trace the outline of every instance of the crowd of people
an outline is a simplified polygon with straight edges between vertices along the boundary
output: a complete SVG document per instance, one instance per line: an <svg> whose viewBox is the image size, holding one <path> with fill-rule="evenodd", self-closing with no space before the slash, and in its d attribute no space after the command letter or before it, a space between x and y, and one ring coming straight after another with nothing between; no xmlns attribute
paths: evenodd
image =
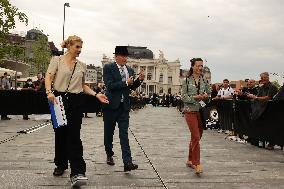
<svg viewBox="0 0 284 189"><path fill-rule="evenodd" d="M160 95L156 93L154 93L149 96L151 97L144 97L146 98L147 104L152 104L154 108L155 107L161 106L166 107L168 107L173 106L171 107L176 107L178 106L181 99L181 95L176 93L176 94L167 93L167 94L164 93Z"/></svg>
<svg viewBox="0 0 284 189"><path fill-rule="evenodd" d="M235 132L233 124L233 107L232 103L227 103L224 100L242 100L250 101L252 103L265 103L270 100L273 100L279 92L279 89L272 83L270 81L268 72L264 72L260 74L259 82L253 79L249 79L245 80L246 85L239 89L233 89L229 84L229 79L224 79L221 86L215 84L211 85L211 94L210 98L212 103L219 101L219 104L218 108L216 107L218 114L218 120L214 120L214 124L212 126L210 122L209 128L216 129L219 133L223 133L228 134L237 141L242 142L248 142L255 146L264 147L268 149L274 149L275 144L274 144L273 140L269 141L262 141L262 139L245 136L236 132ZM185 108L181 108L181 112L183 112ZM182 106L184 106L184 102L181 102ZM227 105L230 108L226 108ZM257 115L260 116L259 112ZM265 146L265 142L267 143ZM211 119L210 117L207 118Z"/></svg>
<svg viewBox="0 0 284 189"><path fill-rule="evenodd" d="M7 72L5 72L1 81L0 91L1 90L23 90L21 91L28 90L32 90L38 92L45 92L45 79L42 73L38 73L37 76L37 80L33 82L31 78L28 78L21 88L21 86L16 87L12 87L10 79L10 77ZM8 120L12 119L5 114L1 114L1 120ZM28 115L23 115L23 119L26 120L30 119L29 118Z"/></svg>

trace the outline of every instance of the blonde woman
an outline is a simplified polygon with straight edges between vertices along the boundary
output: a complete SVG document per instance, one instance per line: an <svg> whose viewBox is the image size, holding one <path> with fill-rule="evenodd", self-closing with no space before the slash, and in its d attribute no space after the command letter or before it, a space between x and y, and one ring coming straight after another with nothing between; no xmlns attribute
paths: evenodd
<svg viewBox="0 0 284 189"><path fill-rule="evenodd" d="M184 113L187 124L191 133L191 139L189 145L189 150L188 159L186 163L187 166L195 169L195 173L198 174L202 173L202 170L200 162L200 146L199 142L202 136L203 130L201 119L201 116L199 110L204 104L204 100L208 99L211 93L211 90L209 85L202 75L203 69L203 60L200 58L194 58L190 61L191 63L191 67L188 76L184 80L182 86L182 99L184 103Z"/></svg>
<svg viewBox="0 0 284 189"><path fill-rule="evenodd" d="M86 165L83 156L83 146L80 138L80 134L82 119L82 106L83 102L82 93L84 93L95 96L100 101L103 103L108 103L108 100L106 96L102 94L98 94L91 89L85 84L86 64L85 64L76 58L80 55L83 43L82 39L77 36L69 36L67 40L64 40L61 45L63 48L67 48L67 52L61 56L53 57L50 62L46 75L45 84L47 97L50 102L57 103L56 96L60 95L65 97L64 105L66 111L67 125L60 127L54 129L55 133L55 155L54 162L56 166L53 173L54 176L61 176L68 167L68 161L70 162L71 174L70 173L71 186L78 186L85 185L88 179L85 175L86 169Z"/></svg>

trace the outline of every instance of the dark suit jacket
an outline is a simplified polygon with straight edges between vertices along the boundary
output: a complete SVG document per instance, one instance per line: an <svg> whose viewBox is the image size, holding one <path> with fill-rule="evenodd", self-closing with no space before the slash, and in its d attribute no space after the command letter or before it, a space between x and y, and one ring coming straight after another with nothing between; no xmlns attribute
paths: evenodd
<svg viewBox="0 0 284 189"><path fill-rule="evenodd" d="M114 63L106 64L103 69L103 78L106 88L106 96L108 97L109 103L110 104L105 104L104 107L106 109L118 109L121 102L122 95L123 93L124 98L124 102L123 102L125 110L130 110L131 107L129 93L130 95L131 90L135 90L137 88L141 85L141 81L137 78L132 85L126 86L128 85L124 82L123 82L121 77L120 72L115 62ZM133 69L128 66L127 65L128 74L129 72L129 77L133 76L135 79L135 74Z"/></svg>

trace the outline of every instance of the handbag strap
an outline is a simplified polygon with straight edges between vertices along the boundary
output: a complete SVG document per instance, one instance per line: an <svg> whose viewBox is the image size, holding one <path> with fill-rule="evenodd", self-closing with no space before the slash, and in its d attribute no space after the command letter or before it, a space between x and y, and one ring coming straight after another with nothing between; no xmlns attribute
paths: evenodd
<svg viewBox="0 0 284 189"><path fill-rule="evenodd" d="M69 92L69 88L71 81L73 75L77 64L77 60L76 60L72 73L69 81L68 84L67 88L65 92Z"/></svg>

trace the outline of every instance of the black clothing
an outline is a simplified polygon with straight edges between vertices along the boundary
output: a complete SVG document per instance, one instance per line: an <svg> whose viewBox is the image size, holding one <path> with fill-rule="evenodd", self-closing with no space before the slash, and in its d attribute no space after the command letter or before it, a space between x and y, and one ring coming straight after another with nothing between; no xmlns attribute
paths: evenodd
<svg viewBox="0 0 284 189"><path fill-rule="evenodd" d="M252 111L251 118L254 120L258 119L263 113L266 109L268 102L268 100L254 100L251 105ZM271 100L275 94L276 94L278 90L276 86L275 86L270 82L260 87L257 96L260 97L269 96L270 98Z"/></svg>
<svg viewBox="0 0 284 189"><path fill-rule="evenodd" d="M215 88L215 91L214 88L211 92L211 98L215 98L218 94L218 92Z"/></svg>
<svg viewBox="0 0 284 189"><path fill-rule="evenodd" d="M273 100L284 100L284 84L279 90L279 92L274 96Z"/></svg>
<svg viewBox="0 0 284 189"><path fill-rule="evenodd" d="M82 142L80 138L80 133L82 121L82 117L83 113L82 106L84 102L83 95L81 94L68 93L68 99L67 101L68 105L68 109L64 110L66 111L67 125L54 129L55 135L55 155L54 162L56 166L62 169L68 169L68 159L70 163L71 171L70 177L79 174L85 174L86 170L86 166L85 162L83 158L83 147ZM63 93L54 92L56 96L60 94L63 95L65 94Z"/></svg>
<svg viewBox="0 0 284 189"><path fill-rule="evenodd" d="M242 95L238 95L238 99L243 100L250 100L250 98L246 96L249 94L257 95L258 93L259 88L258 87L250 88L245 87L241 90L243 94Z"/></svg>
<svg viewBox="0 0 284 189"><path fill-rule="evenodd" d="M278 91L277 87L270 82L266 84L265 84L259 88L259 90L257 96L260 97L268 96L272 99L273 97Z"/></svg>
<svg viewBox="0 0 284 189"><path fill-rule="evenodd" d="M40 79L42 80L38 80L34 82L34 85L36 90L41 92L45 92L46 88L45 90L45 83L44 79Z"/></svg>
<svg viewBox="0 0 284 189"><path fill-rule="evenodd" d="M25 83L23 87L24 88L30 88L35 89L35 86L33 84Z"/></svg>

